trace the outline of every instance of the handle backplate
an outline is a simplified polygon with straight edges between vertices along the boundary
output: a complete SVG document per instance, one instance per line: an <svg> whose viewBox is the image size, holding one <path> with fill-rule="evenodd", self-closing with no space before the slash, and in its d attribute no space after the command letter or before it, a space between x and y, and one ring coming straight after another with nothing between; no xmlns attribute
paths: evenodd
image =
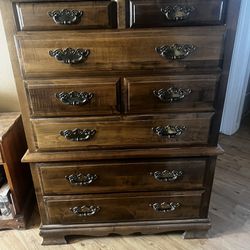
<svg viewBox="0 0 250 250"><path fill-rule="evenodd" d="M100 208L101 207L92 205L90 206L85 205L81 206L78 206L71 208L70 207L70 211L74 213L76 215L82 217L92 216L95 215L99 210L100 212Z"/></svg>
<svg viewBox="0 0 250 250"><path fill-rule="evenodd" d="M167 20L172 21L182 21L188 19L190 16L195 10L196 9L192 6L182 5L175 5L173 6L166 6L166 7L161 9L161 12L166 16Z"/></svg>
<svg viewBox="0 0 250 250"><path fill-rule="evenodd" d="M149 205L155 210L153 211L160 212L171 212L176 210L176 208L180 207L180 203L171 202L167 203L169 202L164 202L160 203L154 203Z"/></svg>
<svg viewBox="0 0 250 250"><path fill-rule="evenodd" d="M165 103L179 102L185 98L185 96L189 95L192 91L191 89L185 89L173 87L169 87L171 88L165 89L153 90L153 94L161 101Z"/></svg>
<svg viewBox="0 0 250 250"><path fill-rule="evenodd" d="M80 186L85 186L90 184L96 180L97 179L97 175L95 174L91 174L89 173L85 175L81 173L75 173L77 174L72 174L64 177L69 181L69 182L71 185Z"/></svg>
<svg viewBox="0 0 250 250"><path fill-rule="evenodd" d="M185 126L176 126L168 125L166 126L159 126L152 128L153 132L159 136L161 137L174 138L183 134L186 128Z"/></svg>
<svg viewBox="0 0 250 250"><path fill-rule="evenodd" d="M63 25L71 25L79 23L81 20L82 15L83 17L83 11L78 10L74 10L65 9L61 10L55 10L48 12L48 15L53 18L53 20L56 24Z"/></svg>
<svg viewBox="0 0 250 250"><path fill-rule="evenodd" d="M183 172L178 170L174 170L170 171L169 170L165 170L163 171L159 171L151 172L150 175L154 176L155 179L159 181L169 182L173 182L182 177L183 176Z"/></svg>
<svg viewBox="0 0 250 250"><path fill-rule="evenodd" d="M183 59L187 57L193 53L197 48L195 45L191 44L173 44L171 45L163 45L159 47L156 47L155 49L158 54L165 59L172 60L178 60Z"/></svg>
<svg viewBox="0 0 250 250"><path fill-rule="evenodd" d="M72 91L70 92L63 92L57 93L55 94L56 98L64 104L75 106L78 106L83 105L89 103L94 96L94 94L93 93L83 92Z"/></svg>
<svg viewBox="0 0 250 250"><path fill-rule="evenodd" d="M71 48L67 48L65 49L60 49L50 50L49 53L50 56L55 58L58 61L67 64L75 64L82 63L86 61L90 53L90 50L86 49L78 48L77 49Z"/></svg>
<svg viewBox="0 0 250 250"><path fill-rule="evenodd" d="M60 131L60 135L64 137L68 140L75 141L86 141L92 139L95 134L96 134L96 130L92 129L81 129L77 128L73 130L66 130Z"/></svg>

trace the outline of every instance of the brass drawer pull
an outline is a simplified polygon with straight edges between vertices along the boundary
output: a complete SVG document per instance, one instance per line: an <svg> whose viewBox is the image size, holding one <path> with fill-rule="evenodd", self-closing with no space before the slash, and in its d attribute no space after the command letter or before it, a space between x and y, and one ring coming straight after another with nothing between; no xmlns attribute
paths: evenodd
<svg viewBox="0 0 250 250"><path fill-rule="evenodd" d="M95 215L100 209L100 207L92 205L92 206L83 205L83 206L79 207L81 206L75 206L77 207L70 208L70 212L71 211L76 215L81 217L85 216L83 217L91 216Z"/></svg>
<svg viewBox="0 0 250 250"><path fill-rule="evenodd" d="M81 174L83 173L79 173L77 174L72 174L68 176L65 176L65 177L69 182L71 184L77 186L82 186L91 184L91 183L97 179L97 175L95 174L89 174L89 173L85 175Z"/></svg>
<svg viewBox="0 0 250 250"><path fill-rule="evenodd" d="M170 45L163 45L159 47L156 47L155 49L158 54L165 59L174 60L184 59L185 58L194 52L197 48L195 45L189 44L174 44Z"/></svg>
<svg viewBox="0 0 250 250"><path fill-rule="evenodd" d="M58 61L67 64L75 64L82 63L86 61L90 53L90 50L86 49L76 48L78 49L69 48L65 48L67 49L60 49L50 50L49 53L50 56L55 58Z"/></svg>
<svg viewBox="0 0 250 250"><path fill-rule="evenodd" d="M168 6L164 8L161 9L161 12L165 15L168 20L173 21L182 21L187 19L195 10L196 9L192 6L178 5L174 5L176 6Z"/></svg>
<svg viewBox="0 0 250 250"><path fill-rule="evenodd" d="M152 128L153 132L159 136L162 137L174 138L183 134L186 128L185 126L176 126L168 125L164 127L163 126L159 126Z"/></svg>
<svg viewBox="0 0 250 250"><path fill-rule="evenodd" d="M48 15L53 18L53 20L56 24L63 25L70 25L79 23L81 20L82 15L83 17L83 11L75 10L64 9L62 10L55 10L48 12Z"/></svg>
<svg viewBox="0 0 250 250"><path fill-rule="evenodd" d="M169 182L173 182L182 177L183 176L183 172L181 171L176 170L168 171L170 170L166 170L162 171L159 171L151 172L150 175L154 176L155 179L159 181Z"/></svg>
<svg viewBox="0 0 250 250"><path fill-rule="evenodd" d="M89 103L94 96L94 94L93 93L83 92L79 92L73 91L71 92L64 92L56 93L55 95L58 100L65 104L70 105L76 106L77 104L78 106L83 105Z"/></svg>
<svg viewBox="0 0 250 250"><path fill-rule="evenodd" d="M176 210L176 208L180 207L180 203L170 202L171 203L163 202L162 203L158 203L150 204L150 206L155 210L153 211L160 212L171 212Z"/></svg>
<svg viewBox="0 0 250 250"><path fill-rule="evenodd" d="M190 94L192 92L191 89L185 89L179 88L171 87L167 89L165 89L153 90L153 94L161 101L165 103L179 102L180 101L186 96Z"/></svg>
<svg viewBox="0 0 250 250"><path fill-rule="evenodd" d="M84 129L84 130L76 128L77 129L72 130L68 130L60 131L60 135L64 137L68 140L75 141L86 141L92 139L95 134L96 134L96 130L92 129Z"/></svg>

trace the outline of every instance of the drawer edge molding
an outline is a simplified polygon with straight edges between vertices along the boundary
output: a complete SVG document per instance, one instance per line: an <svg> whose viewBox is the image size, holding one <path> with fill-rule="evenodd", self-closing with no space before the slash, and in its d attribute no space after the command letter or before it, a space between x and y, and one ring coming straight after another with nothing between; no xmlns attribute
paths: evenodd
<svg viewBox="0 0 250 250"><path fill-rule="evenodd" d="M92 160L98 160L127 158L131 159L136 158L148 158L157 157L161 158L184 157L189 157L191 156L196 157L200 157L215 156L223 154L224 150L219 146L201 147L182 147L184 148L176 147L169 148L145 149L130 149L122 150L124 149L106 150L82 150L69 152L69 151L53 153L55 152L30 152L28 149L22 159L22 162L34 163L45 162L71 161Z"/></svg>

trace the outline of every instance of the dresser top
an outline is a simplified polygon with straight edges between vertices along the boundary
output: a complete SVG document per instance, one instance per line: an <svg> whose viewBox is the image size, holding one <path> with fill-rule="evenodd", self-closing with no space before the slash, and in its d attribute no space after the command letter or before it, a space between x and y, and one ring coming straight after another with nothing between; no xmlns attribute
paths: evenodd
<svg viewBox="0 0 250 250"><path fill-rule="evenodd" d="M10 112L6 113L0 113L0 142L1 142L4 136L9 130L15 122L20 115L20 113L18 112Z"/></svg>

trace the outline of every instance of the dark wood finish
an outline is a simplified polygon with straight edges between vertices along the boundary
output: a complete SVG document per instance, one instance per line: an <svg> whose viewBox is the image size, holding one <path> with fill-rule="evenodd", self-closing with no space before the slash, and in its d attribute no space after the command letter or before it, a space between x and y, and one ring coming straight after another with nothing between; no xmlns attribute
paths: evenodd
<svg viewBox="0 0 250 250"><path fill-rule="evenodd" d="M175 192L172 193L168 192L151 193L149 192L145 193L119 194L119 196L108 194L109 195L83 196L58 196L44 197L48 219L48 223L53 224L89 223L94 222L135 221L143 220L176 219L190 219L199 218L199 210L201 198L203 192L199 191L189 191L181 193ZM73 213L69 208L85 206L99 206L100 210L95 214L91 216L79 216ZM164 203L162 202L171 203L179 203L179 207L174 210L167 212L156 212L151 205L155 203Z"/></svg>
<svg viewBox="0 0 250 250"><path fill-rule="evenodd" d="M136 120L129 118L122 120L118 117L114 117L110 118L106 117L102 118L89 118L81 119L77 118L53 119L39 119L31 121L33 125L37 149L46 151L51 150L59 151L60 150L91 149L128 147L154 147L194 145L207 145L211 116L212 118L212 113L191 113L189 114L184 114L164 116L149 116L137 118ZM87 129L96 130L96 134L91 139L84 141L73 141L66 138L60 134L60 131L73 130L77 128L82 130ZM186 127L183 133L179 136L172 138L158 136L152 129L159 126L168 126L166 125L179 126L184 126Z"/></svg>
<svg viewBox="0 0 250 250"><path fill-rule="evenodd" d="M142 15L155 16L155 6L159 6L162 1L151 1L147 11L136 11L135 15L139 14L144 25L137 29L125 29L127 24L129 1L117 0L117 9L107 13L113 19L117 13L117 30L103 29L93 30L90 23L68 26L66 30L56 30L37 18L34 22L29 21L25 23L24 29L32 26L34 31L23 31L15 24L18 19L15 3L21 3L20 6L59 6L73 5L77 7L91 2L76 1L40 0L10 1L0 0L1 7L21 105L29 150L23 159L34 163L31 167L42 223L41 232L45 244L66 243L65 235L82 235L103 236L112 233L127 235L134 233L159 233L178 230L186 231L186 237L192 237L203 234L211 226L207 217L215 165L216 156L223 151L217 146L219 127L236 26L238 17L240 0L192 1L202 7L196 7L196 22L191 12L186 21L182 21L182 27L172 27L145 29L143 28L163 25L155 18L148 18ZM45 180L40 174L44 167L51 170L85 168L102 171L97 167L107 165L102 170L110 171L114 168L129 175L129 166L147 162L146 167L137 167L136 171L145 170L152 163L162 163L162 167L172 160L190 162L202 159L207 162L199 170L188 172L189 176L204 169L202 186L196 188L186 185L178 192L169 188L162 190L158 189L151 193L153 185L140 191L140 186L128 192L129 182L119 186L125 191L113 190L101 195L101 187L96 189L96 193L89 195L80 191L73 195L64 193L45 194L43 188ZM108 88L102 80L109 78L116 79L108 83L116 87L116 91L106 99L113 108L109 109L103 103L84 114L62 110L56 105L51 105L48 98L40 99L55 87L61 90L73 86L79 88L87 82L78 82L85 78L101 79L98 85L103 87L102 93L107 93ZM143 201L153 197L166 197L170 194L175 196L181 193L191 195L186 209L174 219L154 218L141 208L140 204L134 203L131 210L127 210L129 200L136 200L137 196ZM160 83L163 78L165 84L173 80L177 84L191 84L195 91L190 93L179 103L174 102L167 106L150 106L151 102L144 103L147 99L146 90ZM94 223L82 223L66 215L63 222L63 208L75 202L83 202L99 200L108 207L106 215ZM24 21L34 17L33 13L22 12ZM173 127L176 122L187 122L188 130L184 129L183 124ZM82 210L73 210L79 213L93 213L93 209ZM166 126L165 122L171 122L170 126L151 130L156 126ZM133 96L139 96L141 100L133 107L135 100ZM170 1L175 4L187 4L187 1ZM122 208L120 214L109 205ZM193 208L196 212L195 220L190 213ZM13 36L15 36L17 54L15 54ZM105 22L102 27L109 28L110 22ZM48 103L44 111L39 105ZM96 83L94 79L89 86L94 87ZM141 1L141 7L150 1ZM143 84L143 91L139 93L139 89ZM168 136L162 140L159 135ZM52 224L49 218L54 222L63 224ZM189 23L196 26L186 27ZM201 194L192 198L194 193ZM92 14L97 8L91 8ZM102 1L103 6L109 1ZM142 81L139 87L138 78ZM40 24L33 25L37 20ZM155 20L158 24L152 25ZM81 30L75 31L81 26ZM116 221L111 223L109 219ZM72 84L65 82L69 80Z"/></svg>
<svg viewBox="0 0 250 250"><path fill-rule="evenodd" d="M114 235L121 235L125 236L137 234L145 235L150 234L155 234L164 233L172 231L184 231L191 232L195 230L196 233L201 232L207 231L212 226L208 219L192 219L190 220L167 220L147 221L139 222L141 221L131 222L102 223L83 224L61 225L50 226L42 225L40 230L40 234L43 238L42 245L46 245L65 244L67 243L65 236L85 235L86 236L101 236L99 237ZM110 228L112 228L112 233L110 232Z"/></svg>
<svg viewBox="0 0 250 250"><path fill-rule="evenodd" d="M31 213L33 206L34 193L32 185L31 176L28 164L24 163L21 163L21 159L27 148L26 140L24 134L22 121L21 117L19 113L0 113L0 145L1 165L3 165L7 180L8 185L9 185L14 208L13 211L13 219L4 220L0 219L0 229L13 228L25 228L27 220L30 216L27 212Z"/></svg>
<svg viewBox="0 0 250 250"><path fill-rule="evenodd" d="M138 77L131 77L125 78L124 88L125 96L126 94L125 107L126 113L160 113L186 111L190 112L199 111L214 111L214 102L215 90L218 80L218 76L211 75L207 76L182 75L180 76L170 76ZM171 88L183 89L185 90L190 89L191 93L186 95L184 98L178 101L164 102L155 95L153 91L164 89L165 91Z"/></svg>
<svg viewBox="0 0 250 250"><path fill-rule="evenodd" d="M72 76L85 74L90 71L132 70L149 69L159 69L192 68L210 67L215 69L220 66L222 56L224 36L224 27L205 27L169 28L169 30L143 30L132 32L127 31L98 33L92 32L86 36L81 32L65 33L59 33L56 34L48 32L44 34L36 33L20 33L16 36L19 55L23 73L26 77L49 76L57 77L68 76L70 73ZM90 50L90 54L85 62L73 65L61 63L49 55L49 51L66 47L77 48L81 48ZM197 48L192 54L181 60L169 60L162 57L156 52L155 48L165 45L171 45L175 43L184 44L194 44Z"/></svg>
<svg viewBox="0 0 250 250"><path fill-rule="evenodd" d="M111 114L119 114L119 79L115 78L86 78L77 80L75 79L53 80L48 80L26 81L27 87L27 94L29 98L31 112L31 116L38 117L73 116L77 116ZM93 94L93 98L87 103L80 105L70 105L66 104L56 97L55 95L63 92L68 93L72 92L73 90L79 93L84 92Z"/></svg>
<svg viewBox="0 0 250 250"><path fill-rule="evenodd" d="M197 25L205 25L222 24L224 20L224 16L226 0L195 0L191 1L179 0L148 0L144 1L136 0L129 0L128 7L128 16L127 18L128 22L127 26L131 28L159 27L166 26L174 26ZM178 5L183 7L187 7L192 8L189 15L186 15L184 19L173 20L170 10L170 15L166 15L166 11L161 11L162 9L166 9L168 6L173 8Z"/></svg>
<svg viewBox="0 0 250 250"><path fill-rule="evenodd" d="M143 191L149 191L193 189L199 189L203 188L203 184L206 165L206 159L186 159L178 160L171 159L157 162L153 161L141 162L117 163L110 162L98 164L87 163L63 164L43 164L39 165L39 170L43 186L43 191L46 195L69 194L94 193ZM73 175L77 175L81 174L86 176L87 174L96 175L96 179L92 182L88 184L81 184L81 178L76 182L71 182L66 178L73 174ZM155 172L159 172L162 173L164 171L174 171L178 173L181 171L181 174L177 175L169 175L170 178L160 179L155 178Z"/></svg>
<svg viewBox="0 0 250 250"><path fill-rule="evenodd" d="M23 2L15 4L18 20L18 25L19 29L23 31L44 30L58 30L79 29L116 28L117 26L116 9L117 7L115 2L111 1L84 1L80 2L78 1L76 2L62 2L46 3L42 2L38 3L31 3ZM75 23L71 24L57 24L49 14L49 12L58 10L60 11L64 9L71 10L78 10L83 12L82 16L78 19L80 20Z"/></svg>

